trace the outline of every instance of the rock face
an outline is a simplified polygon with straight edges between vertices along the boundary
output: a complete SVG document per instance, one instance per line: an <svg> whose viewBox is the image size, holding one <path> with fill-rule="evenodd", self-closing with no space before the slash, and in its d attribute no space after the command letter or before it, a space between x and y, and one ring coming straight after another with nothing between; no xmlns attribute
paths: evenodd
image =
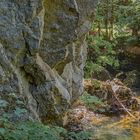
<svg viewBox="0 0 140 140"><path fill-rule="evenodd" d="M45 122L54 120L63 113L78 96L82 94L83 88L83 69L86 58L86 50L85 35L88 31L92 22L94 14L93 14L97 0L0 0L0 99L3 99L7 95L13 93L23 98L25 104L33 118L38 119ZM6 102L10 105L9 101Z"/></svg>

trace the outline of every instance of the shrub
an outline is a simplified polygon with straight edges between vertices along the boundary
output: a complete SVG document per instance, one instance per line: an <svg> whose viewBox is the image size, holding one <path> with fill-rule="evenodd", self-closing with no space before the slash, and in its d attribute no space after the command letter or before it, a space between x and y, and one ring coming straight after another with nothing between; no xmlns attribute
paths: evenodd
<svg viewBox="0 0 140 140"><path fill-rule="evenodd" d="M90 134L89 132L82 131L77 133L75 132L69 132L65 129L61 127L55 126L50 126L41 124L43 123L36 122L32 122L30 121L18 123L14 123L7 121L3 121L3 119L1 119L0 122L0 140L84 140L89 139L91 135Z"/></svg>

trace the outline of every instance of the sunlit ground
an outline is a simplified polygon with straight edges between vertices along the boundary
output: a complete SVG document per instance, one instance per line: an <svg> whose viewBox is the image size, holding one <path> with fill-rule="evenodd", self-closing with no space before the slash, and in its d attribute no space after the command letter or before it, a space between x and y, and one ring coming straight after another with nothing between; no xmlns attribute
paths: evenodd
<svg viewBox="0 0 140 140"><path fill-rule="evenodd" d="M93 140L140 140L140 113L139 111L131 112L133 115L133 117L128 114L122 115L118 116L120 117L115 116L103 115L102 114L94 113L94 111L89 110L85 105L78 101L72 110L71 116L70 117L72 124L75 124L85 130L88 130L93 133ZM78 127L76 128L72 126L71 125L72 129L79 129Z"/></svg>

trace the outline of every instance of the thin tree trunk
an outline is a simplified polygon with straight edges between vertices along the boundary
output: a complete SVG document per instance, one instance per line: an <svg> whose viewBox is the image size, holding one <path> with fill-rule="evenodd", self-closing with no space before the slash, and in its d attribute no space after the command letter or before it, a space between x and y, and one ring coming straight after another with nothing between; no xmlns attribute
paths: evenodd
<svg viewBox="0 0 140 140"><path fill-rule="evenodd" d="M114 29L114 0L110 1L112 2L111 7L111 16L110 23L111 27L110 32L110 39L113 39Z"/></svg>
<svg viewBox="0 0 140 140"><path fill-rule="evenodd" d="M106 5L105 9L106 7L105 13L106 17L105 15L105 24L106 36L107 41L109 38L108 25L108 19L109 5L109 0L106 0Z"/></svg>
<svg viewBox="0 0 140 140"><path fill-rule="evenodd" d="M99 20L98 25L98 36L101 36L101 25Z"/></svg>

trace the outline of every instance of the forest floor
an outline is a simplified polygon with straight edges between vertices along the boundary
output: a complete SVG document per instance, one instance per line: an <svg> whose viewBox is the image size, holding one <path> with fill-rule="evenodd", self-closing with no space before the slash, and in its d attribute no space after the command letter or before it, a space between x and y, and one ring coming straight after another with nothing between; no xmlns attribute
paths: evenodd
<svg viewBox="0 0 140 140"><path fill-rule="evenodd" d="M118 79L113 79L112 81L108 81L104 82L98 81L101 83L97 85L97 81L96 80L87 79L84 83L85 87L85 92L86 92L80 99L75 102L69 113L69 118L66 126L69 131L75 131L73 132L83 131L83 130L92 132L93 136L93 140L139 140L140 138L140 96L137 96L131 89L126 86Z"/></svg>

